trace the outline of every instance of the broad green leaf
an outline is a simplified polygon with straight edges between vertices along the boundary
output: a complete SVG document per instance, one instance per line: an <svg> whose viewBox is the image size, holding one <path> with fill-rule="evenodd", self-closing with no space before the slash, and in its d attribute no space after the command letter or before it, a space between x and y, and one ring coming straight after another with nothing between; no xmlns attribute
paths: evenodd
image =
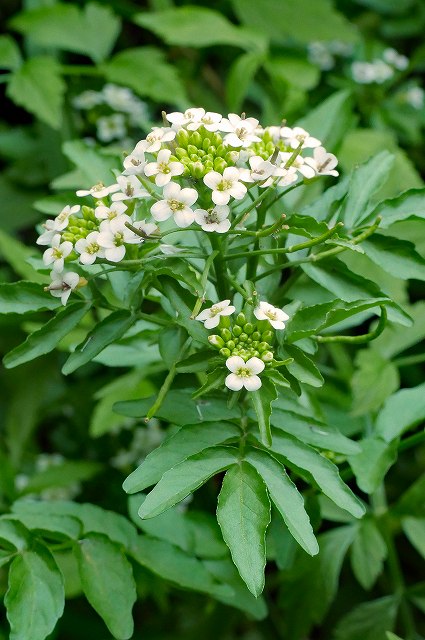
<svg viewBox="0 0 425 640"><path fill-rule="evenodd" d="M369 494L373 493L382 482L387 472L391 467L397 458L397 442L395 441L389 444L380 438L372 436L359 441L362 451L356 455L352 455L348 457L348 461L352 469L359 487L364 492Z"/></svg>
<svg viewBox="0 0 425 640"><path fill-rule="evenodd" d="M378 203L368 217L367 222L371 222L381 215L382 219L380 226L385 229L397 222L413 217L422 219L425 218L425 188L410 189L395 198L390 198Z"/></svg>
<svg viewBox="0 0 425 640"><path fill-rule="evenodd" d="M352 124L353 118L353 109L351 96L349 91L345 90L334 93L313 109L296 124L304 128L312 135L318 137L326 148L332 150L338 146ZM347 190L347 185L343 179L334 189L332 197L338 199L344 196ZM321 220L325 219L322 213L321 200L318 200L315 209L318 215L317 219ZM323 195L322 198L328 199L330 195ZM303 0L305 3L309 0ZM327 194L330 190L324 193Z"/></svg>
<svg viewBox="0 0 425 640"><path fill-rule="evenodd" d="M384 561L387 555L387 546L374 520L370 518L365 518L360 521L351 549L351 564L353 572L359 582L364 589L368 590L372 588L382 571Z"/></svg>
<svg viewBox="0 0 425 640"><path fill-rule="evenodd" d="M21 495L32 493L40 493L46 489L53 487L60 487L67 486L90 479L99 473L103 468L101 464L97 462L85 460L66 460L60 464L51 466L32 475L25 486L20 492Z"/></svg>
<svg viewBox="0 0 425 640"><path fill-rule="evenodd" d="M53 350L62 339L75 327L88 311L90 306L87 302L74 302L63 309L40 329L29 335L24 342L7 353L3 360L5 367L10 368L14 367L34 359Z"/></svg>
<svg viewBox="0 0 425 640"><path fill-rule="evenodd" d="M420 256L417 252L413 243L400 240L394 237L375 234L361 244L367 256L376 264L380 266L383 270L397 278L405 280L410 279L414 279L425 280L425 259Z"/></svg>
<svg viewBox="0 0 425 640"><path fill-rule="evenodd" d="M150 536L170 543L187 552L192 551L191 546L191 536L189 528L186 521L186 514L181 511L178 506L171 508L157 516L149 519L141 519L137 512L145 499L145 494L131 495L128 501L129 515L134 524L145 533Z"/></svg>
<svg viewBox="0 0 425 640"><path fill-rule="evenodd" d="M240 111L244 100L256 73L262 64L264 59L264 55L255 51L251 52L249 51L239 56L231 66L227 74L226 85L226 90L227 104L230 111L235 112Z"/></svg>
<svg viewBox="0 0 425 640"><path fill-rule="evenodd" d="M400 390L389 397L378 417L376 425L376 433L383 438L386 442L390 442L401 435L410 428L414 427L425 418L425 383L416 387Z"/></svg>
<svg viewBox="0 0 425 640"><path fill-rule="evenodd" d="M118 168L118 164L115 157L111 155L109 156L103 155L96 149L87 145L83 140L68 140L63 145L62 149L65 156L73 163L77 166L81 173L81 177L85 182L83 186L90 187L100 182L108 184L114 181L114 175L112 170Z"/></svg>
<svg viewBox="0 0 425 640"><path fill-rule="evenodd" d="M238 437L241 433L237 426L227 422L184 426L176 433L165 440L160 446L149 453L142 464L124 481L123 488L128 493L135 493L159 481L164 473L187 458L213 446Z"/></svg>
<svg viewBox="0 0 425 640"><path fill-rule="evenodd" d="M51 309L55 309L61 305L60 300L51 296L48 292L44 292L43 287L32 282L21 281L12 283L4 283L0 284L0 314L6 314L10 313L23 314L29 312L36 312Z"/></svg>
<svg viewBox="0 0 425 640"><path fill-rule="evenodd" d="M374 341L373 347L384 357L389 359L419 342L425 338L425 301L419 301L407 307L408 313L412 317L413 323L411 327L404 327L400 325L391 325L386 328L385 332Z"/></svg>
<svg viewBox="0 0 425 640"><path fill-rule="evenodd" d="M55 129L59 129L62 118L62 107L65 90L65 84L60 74L60 66L52 57L44 56L36 56L24 62L14 73L7 87L7 94L10 99Z"/></svg>
<svg viewBox="0 0 425 640"><path fill-rule="evenodd" d="M28 262L28 259L34 256L34 250L26 246L15 238L4 231L0 230L0 254L10 265L19 276L27 280L34 282L46 284L49 282L49 276L38 273ZM4 194L5 200L8 194Z"/></svg>
<svg viewBox="0 0 425 640"><path fill-rule="evenodd" d="M136 589L131 566L119 547L105 536L98 534L90 533L74 548L78 563L81 582L85 594L90 604L102 618L113 636L119 640L127 640L132 637L134 628L132 616L132 608L136 600Z"/></svg>
<svg viewBox="0 0 425 640"><path fill-rule="evenodd" d="M320 372L312 360L298 346L285 344L279 347L279 357L283 359L288 358L292 358L294 361L286 365L289 372L301 382L314 387L319 387L323 385L324 380Z"/></svg>
<svg viewBox="0 0 425 640"><path fill-rule="evenodd" d="M223 471L237 462L236 450L229 447L220 446L207 449L185 460L165 473L155 487L147 496L139 511L140 518L154 517L180 501L203 484L211 477L217 473Z"/></svg>
<svg viewBox="0 0 425 640"><path fill-rule="evenodd" d="M99 323L95 327L86 337L83 342L78 345L73 353L72 352L61 370L66 376L90 361L102 351L108 345L122 337L126 332L134 323L134 318L130 312L122 310L118 310L113 312Z"/></svg>
<svg viewBox="0 0 425 640"><path fill-rule="evenodd" d="M354 608L340 620L335 630L335 640L387 640L386 632L392 629L394 625L397 613L399 602L397 596L386 596L376 600L365 602Z"/></svg>
<svg viewBox="0 0 425 640"><path fill-rule="evenodd" d="M10 640L44 640L53 630L64 609L64 588L62 575L49 551L43 545L35 543L32 549L24 552L13 560L9 573L9 588L5 597L7 616L11 629Z"/></svg>
<svg viewBox="0 0 425 640"><path fill-rule="evenodd" d="M364 507L360 500L356 497L347 485L341 479L338 472L338 467L311 447L296 440L290 436L275 432L273 436L273 443L272 450L283 457L287 462L289 466L295 465L295 468L301 469L309 475L322 491L326 495L339 506L358 518L362 517L365 511Z"/></svg>
<svg viewBox="0 0 425 640"><path fill-rule="evenodd" d="M270 521L270 504L264 482L253 467L244 461L239 464L235 465L226 473L218 499L217 518L225 541L230 550L232 557L241 577L251 592L257 598L264 589L264 571L266 563L265 532Z"/></svg>
<svg viewBox="0 0 425 640"><path fill-rule="evenodd" d="M311 555L318 553L319 549L309 518L304 506L304 499L288 476L283 466L270 455L259 450L250 449L245 458L256 470L260 475L265 483L271 499L284 520L290 532L305 551Z"/></svg>
<svg viewBox="0 0 425 640"><path fill-rule="evenodd" d="M402 495L392 510L397 516L408 516L413 513L418 517L422 517L425 518L425 502L424 498L425 492L425 474L422 474Z"/></svg>
<svg viewBox="0 0 425 640"><path fill-rule="evenodd" d="M228 372L223 366L221 366L207 373L205 382L202 386L193 393L192 398L196 400L203 395L210 393L216 390L224 387L225 380Z"/></svg>
<svg viewBox="0 0 425 640"><path fill-rule="evenodd" d="M159 344L159 349L161 356L167 367L171 367L178 359L182 347L187 338L187 334L181 327L171 325L163 329L159 334L158 340Z"/></svg>
<svg viewBox="0 0 425 640"><path fill-rule="evenodd" d="M262 385L259 390L250 392L252 403L257 416L259 430L263 444L269 447L272 443L272 438L270 426L270 418L272 411L272 403L277 397L277 391L273 382L267 378L263 377L262 381Z"/></svg>
<svg viewBox="0 0 425 640"><path fill-rule="evenodd" d="M403 640L400 636L393 634L395 633L389 632L387 630L386 635L386 639L389 640Z"/></svg>
<svg viewBox="0 0 425 640"><path fill-rule="evenodd" d="M351 380L352 391L353 395L352 411L352 415L356 416L363 415L378 410L389 396L399 388L399 376L397 367L373 349L365 349L358 352L355 360L356 368Z"/></svg>
<svg viewBox="0 0 425 640"><path fill-rule="evenodd" d="M208 339L208 332L200 322L191 319L191 315L195 302L195 298L191 293L180 286L176 280L167 276L162 276L160 282L164 293L177 313L177 322L183 326L192 337L197 341L210 346Z"/></svg>
<svg viewBox="0 0 425 640"><path fill-rule="evenodd" d="M109 61L102 65L102 71L108 81L131 87L140 96L150 98L159 103L175 104L183 109L187 103L185 90L176 68L167 62L163 51L157 48L149 46L150 47L128 48L112 57ZM156 16L158 13L146 15Z"/></svg>
<svg viewBox="0 0 425 640"><path fill-rule="evenodd" d="M81 524L79 520L73 516L57 515L53 513L48 515L42 513L38 514L24 514L16 516L17 520L23 524L28 530L37 532L47 536L50 540L51 537L58 540L71 539L77 540L81 533Z"/></svg>
<svg viewBox="0 0 425 640"><path fill-rule="evenodd" d="M425 518L411 517L404 517L401 522L403 530L405 534L411 543L422 557L425 559Z"/></svg>
<svg viewBox="0 0 425 640"><path fill-rule="evenodd" d="M208 513L201 511L190 510L185 513L185 520L191 536L191 545L192 551L196 556L207 559L221 559L227 555L227 548L222 538L220 529L214 516Z"/></svg>
<svg viewBox="0 0 425 640"><path fill-rule="evenodd" d="M305 91L310 90L316 86L320 77L320 72L318 67L304 59L290 56L270 57L265 64L265 69L273 82L283 82L284 84L293 85Z"/></svg>
<svg viewBox="0 0 425 640"><path fill-rule="evenodd" d="M0 520L0 546L9 549L12 547L19 551L26 549L30 543L30 536L26 528L20 523L8 518L2 517Z"/></svg>
<svg viewBox="0 0 425 640"><path fill-rule="evenodd" d="M22 60L19 48L14 39L9 35L0 35L0 69L17 69L20 65Z"/></svg>

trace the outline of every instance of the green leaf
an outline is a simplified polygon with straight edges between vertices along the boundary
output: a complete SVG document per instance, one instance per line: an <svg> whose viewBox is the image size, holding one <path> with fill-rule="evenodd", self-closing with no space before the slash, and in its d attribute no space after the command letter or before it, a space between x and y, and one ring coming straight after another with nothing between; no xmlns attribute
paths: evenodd
<svg viewBox="0 0 425 640"><path fill-rule="evenodd" d="M107 7L94 3L88 3L81 11L77 6L57 3L51 6L46 6L21 13L12 20L12 27L21 33L30 37L31 42L45 48L59 49L88 55L95 62L101 62L109 55L120 32L120 19Z"/></svg>
<svg viewBox="0 0 425 640"><path fill-rule="evenodd" d="M90 604L102 618L113 636L119 640L127 640L132 637L134 628L132 616L132 608L136 600L136 589L131 566L119 547L105 536L97 534L89 534L74 548L78 563L81 582L85 594Z"/></svg>
<svg viewBox="0 0 425 640"><path fill-rule="evenodd" d="M53 350L62 339L75 327L88 311L90 307L89 303L81 302L75 302L61 310L58 314L49 321L38 330L29 335L24 342L13 349L4 356L3 363L6 368L12 368L36 358Z"/></svg>
<svg viewBox="0 0 425 640"><path fill-rule="evenodd" d="M208 332L200 322L191 319L191 315L195 302L194 296L188 291L180 286L175 279L167 276L161 276L160 282L165 295L174 309L177 313L177 322L186 329L193 339L210 347L208 340Z"/></svg>
<svg viewBox="0 0 425 640"><path fill-rule="evenodd" d="M359 441L362 451L356 455L349 456L348 461L352 469L359 487L364 492L369 494L373 493L382 482L387 472L391 467L397 458L397 441L388 444L378 437L370 437Z"/></svg>
<svg viewBox="0 0 425 640"><path fill-rule="evenodd" d="M349 91L345 90L334 93L313 109L296 124L306 129L311 135L316 136L320 139L327 149L334 149L341 141L352 124L353 117L352 113L353 109L351 96ZM332 193L337 193L339 198L346 193L347 187L341 180L341 188L338 184ZM315 201L314 205L315 209L315 215L318 211L320 220L325 219L319 214L322 210L319 202ZM324 193L327 194L330 190Z"/></svg>
<svg viewBox="0 0 425 640"><path fill-rule="evenodd" d="M173 104L183 108L187 105L186 93L176 67L170 64L166 60L164 52L157 48L150 47L128 48L112 57L109 61L103 64L101 68L103 73L108 81L127 86L134 90L138 95L150 98L159 103ZM157 13L148 15L157 15Z"/></svg>
<svg viewBox="0 0 425 640"><path fill-rule="evenodd" d="M389 640L403 640L400 636L393 634L395 633L389 632L387 630L386 635L386 639Z"/></svg>
<svg viewBox="0 0 425 640"><path fill-rule="evenodd" d="M165 473L155 487L147 496L139 511L140 518L147 518L156 516L183 499L190 493L205 483L210 477L236 463L237 457L234 449L222 446L209 448L185 460Z"/></svg>
<svg viewBox="0 0 425 640"><path fill-rule="evenodd" d="M34 250L26 246L15 238L4 231L0 230L0 254L10 265L19 276L30 281L44 284L49 282L49 277L39 273L28 263L28 259L34 257Z"/></svg>
<svg viewBox="0 0 425 640"><path fill-rule="evenodd" d="M77 518L70 516L51 514L48 515L42 514L23 514L15 517L29 530L37 532L42 535L46 535L49 539L52 538L60 540L69 539L77 540L80 536L81 532L81 523Z"/></svg>
<svg viewBox="0 0 425 640"><path fill-rule="evenodd" d="M390 236L386 236L379 234L375 234L361 244L367 256L376 264L389 274L404 280L413 279L425 280L425 259L420 256L417 252L413 243L398 239Z"/></svg>
<svg viewBox="0 0 425 640"><path fill-rule="evenodd" d="M81 172L83 180L86 180L86 186L90 187L100 182L110 184L114 178L113 169L118 168L118 164L115 157L103 155L96 149L87 145L83 140L68 140L63 144L62 149L64 154L70 161L76 165Z"/></svg>
<svg viewBox="0 0 425 640"><path fill-rule="evenodd" d="M95 327L86 337L83 342L78 345L73 353L71 353L61 371L67 375L92 360L96 356L108 345L122 337L135 321L130 311L119 310L113 312L99 323Z"/></svg>
<svg viewBox="0 0 425 640"><path fill-rule="evenodd" d="M425 218L425 188L410 189L395 198L390 198L378 203L368 217L367 222L375 220L379 216L383 217L379 227L386 229L396 222L402 221L412 217L423 219Z"/></svg>
<svg viewBox="0 0 425 640"><path fill-rule="evenodd" d="M69 486L75 483L82 482L92 478L102 470L102 465L98 462L82 460L67 460L58 465L54 465L36 473L30 477L27 483L20 493L22 495L33 493L40 493L46 489L53 487Z"/></svg>
<svg viewBox="0 0 425 640"><path fill-rule="evenodd" d="M129 497L128 504L130 518L138 528L151 537L168 542L187 552L192 550L190 531L186 521L186 513L182 512L178 505L168 510L153 518L147 519L141 519L137 512L145 499L145 494L137 494Z"/></svg>
<svg viewBox="0 0 425 640"><path fill-rule="evenodd" d="M5 597L7 616L11 629L10 640L44 640L53 630L64 609L64 588L62 575L49 551L43 545L35 543L32 549L26 551L14 559L11 565L9 573L9 587Z"/></svg>
<svg viewBox="0 0 425 640"><path fill-rule="evenodd" d="M13 520L2 517L0 520L0 546L9 549L12 547L14 550L21 551L27 548L30 543L30 535L26 528L21 524Z"/></svg>
<svg viewBox="0 0 425 640"><path fill-rule="evenodd" d="M384 561L387 555L387 549L386 544L374 520L370 518L365 518L360 521L351 549L351 564L353 572L359 582L364 589L368 590L372 588L382 571Z"/></svg>
<svg viewBox="0 0 425 640"><path fill-rule="evenodd" d="M241 107L256 73L262 64L264 59L264 55L255 51L244 53L237 57L231 66L227 74L226 85L226 90L227 104L230 111L236 112L240 111Z"/></svg>
<svg viewBox="0 0 425 640"><path fill-rule="evenodd" d="M269 379L262 377L262 385L260 389L249 393L257 416L259 430L261 435L261 439L264 445L270 447L272 443L272 438L270 426L270 418L272 411L272 403L277 397L277 392L274 383Z"/></svg>
<svg viewBox="0 0 425 640"><path fill-rule="evenodd" d="M353 609L340 620L335 630L335 640L387 640L386 632L393 628L398 608L399 602L397 596L386 596L379 599L363 603Z"/></svg>
<svg viewBox="0 0 425 640"><path fill-rule="evenodd" d="M425 417L425 382L421 385L408 389L403 389L398 391L389 397L378 417L376 425L376 433L382 437L386 442L390 442L404 433L404 432L420 423Z"/></svg>
<svg viewBox="0 0 425 640"><path fill-rule="evenodd" d="M290 436L275 432L273 436L273 443L272 450L283 457L287 462L288 466L301 469L309 475L322 491L326 495L341 508L346 510L355 517L359 518L363 516L365 509L362 503L341 479L338 472L338 467L311 447L301 443Z"/></svg>
<svg viewBox="0 0 425 640"><path fill-rule="evenodd" d="M177 360L182 347L187 338L187 334L181 327L171 325L163 329L159 334L158 340L159 344L159 350L162 358L169 369Z"/></svg>
<svg viewBox="0 0 425 640"><path fill-rule="evenodd" d="M0 284L0 314L7 314L12 313L23 314L29 312L35 312L52 309L55 309L61 305L60 300L51 296L48 292L44 292L42 286L31 282L22 281L11 283L4 283Z"/></svg>
<svg viewBox="0 0 425 640"><path fill-rule="evenodd" d="M384 402L399 386L399 376L397 367L373 349L364 349L358 352L355 360L356 368L352 377L351 381L353 397L352 410L352 415L356 416L363 415L378 410Z"/></svg>
<svg viewBox="0 0 425 640"><path fill-rule="evenodd" d="M265 533L271 518L270 513L270 504L265 486L257 471L246 462L242 462L230 469L225 475L218 500L217 517L224 539L230 550L232 557L241 577L256 598L260 595L264 587L264 571L266 563Z"/></svg>
<svg viewBox="0 0 425 640"><path fill-rule="evenodd" d="M0 35L0 69L9 69L16 70L20 65L22 60L19 48L14 39L9 35Z"/></svg>
<svg viewBox="0 0 425 640"><path fill-rule="evenodd" d="M227 370L224 370L223 365L215 369L207 374L206 379L203 385L198 389L194 393L192 397L195 399L199 398L201 396L223 387L224 385L227 374Z"/></svg>
<svg viewBox="0 0 425 640"><path fill-rule="evenodd" d="M265 68L273 83L274 82L280 81L306 91L316 87L320 77L320 69L315 65L302 58L287 56L280 56L278 57L272 57L267 60L265 64Z"/></svg>
<svg viewBox="0 0 425 640"><path fill-rule="evenodd" d="M176 433L165 440L160 446L149 453L142 464L124 481L123 488L128 493L135 493L159 481L164 473L187 458L215 445L223 443L230 439L237 438L240 434L239 428L230 423L223 422L221 423L209 423L205 425L185 425Z"/></svg>
<svg viewBox="0 0 425 640"><path fill-rule="evenodd" d="M271 499L281 515L291 533L304 550L311 555L318 554L319 548L309 518L304 506L304 499L288 476L283 466L269 454L258 450L250 449L245 458L256 470L260 475L265 483Z"/></svg>
<svg viewBox="0 0 425 640"><path fill-rule="evenodd" d="M422 557L425 559L425 518L420 518L411 516L403 518L401 522L403 531L411 543Z"/></svg>
<svg viewBox="0 0 425 640"><path fill-rule="evenodd" d="M292 358L294 361L286 365L289 372L301 382L314 387L322 387L324 380L320 372L314 363L298 346L285 344L279 347L279 356L283 359L288 358Z"/></svg>
<svg viewBox="0 0 425 640"><path fill-rule="evenodd" d="M421 517L425 518L425 502L423 498L425 494L425 472L404 492L392 510L397 516L408 516L414 512L417 517Z"/></svg>
<svg viewBox="0 0 425 640"><path fill-rule="evenodd" d="M60 73L60 66L53 58L46 56L35 56L27 61L14 73L7 87L7 96L17 104L25 109L55 129L59 129L61 124L63 99L66 87Z"/></svg>

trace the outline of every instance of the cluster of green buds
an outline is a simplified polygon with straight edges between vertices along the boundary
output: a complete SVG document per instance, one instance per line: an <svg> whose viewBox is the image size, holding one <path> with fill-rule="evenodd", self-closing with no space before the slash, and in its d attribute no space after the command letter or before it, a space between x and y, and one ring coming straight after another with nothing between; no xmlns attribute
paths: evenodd
<svg viewBox="0 0 425 640"><path fill-rule="evenodd" d="M95 217L95 212L93 208L86 206L82 206L81 211L82 216L74 215L68 216L68 224L66 228L62 233L62 241L69 241L75 244L80 239L85 239L92 231L98 231L101 221Z"/></svg>
<svg viewBox="0 0 425 640"><path fill-rule="evenodd" d="M239 313L233 325L223 326L219 329L219 335L215 334L208 337L210 344L219 350L220 355L227 359L232 356L240 356L245 362L253 357L259 358L264 362L266 366L271 366L273 362L274 356L273 350L274 332L269 329L264 329L264 321L254 323L248 322L244 313ZM229 318L221 318L221 324Z"/></svg>
<svg viewBox="0 0 425 640"><path fill-rule="evenodd" d="M239 152L224 145L221 133L209 131L202 126L195 131L189 131L183 128L178 129L174 143L176 145L170 160L181 162L185 168L182 175L186 177L190 176L196 179L200 179L210 172L215 171L222 173L229 166L234 166L239 156Z"/></svg>

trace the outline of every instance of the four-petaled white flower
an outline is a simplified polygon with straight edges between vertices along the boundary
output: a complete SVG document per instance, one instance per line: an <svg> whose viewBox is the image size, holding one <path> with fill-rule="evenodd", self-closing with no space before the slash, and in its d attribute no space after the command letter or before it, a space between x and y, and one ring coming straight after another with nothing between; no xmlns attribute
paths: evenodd
<svg viewBox="0 0 425 640"><path fill-rule="evenodd" d="M121 175L117 177L117 188L112 196L112 201L131 200L137 198L143 198L149 196L149 193L144 189L137 176L133 175L125 176Z"/></svg>
<svg viewBox="0 0 425 640"><path fill-rule="evenodd" d="M170 163L171 151L167 149L161 149L158 153L156 162L148 163L144 168L144 172L147 177L155 176L155 182L157 186L162 187L169 183L172 177L182 174L185 168L183 164L172 160Z"/></svg>
<svg viewBox="0 0 425 640"><path fill-rule="evenodd" d="M145 155L143 151L133 151L132 153L126 156L123 162L124 170L122 175L139 175L143 173L144 168L146 164Z"/></svg>
<svg viewBox="0 0 425 640"><path fill-rule="evenodd" d="M95 208L95 217L100 220L111 220L121 215L126 211L127 207L122 201L113 202L109 207L104 205L100 205Z"/></svg>
<svg viewBox="0 0 425 640"><path fill-rule="evenodd" d="M254 309L254 313L255 317L259 320L268 320L274 329L284 329L285 325L284 321L288 320L289 316L282 310L273 306L265 301L259 302L259 306Z"/></svg>
<svg viewBox="0 0 425 640"><path fill-rule="evenodd" d="M205 116L205 110L202 108L188 108L184 113L180 112L173 112L165 115L167 119L173 126L178 127L183 126L195 122L200 122L201 118Z"/></svg>
<svg viewBox="0 0 425 640"><path fill-rule="evenodd" d="M61 238L60 234L56 234L51 241L51 247L44 252L43 257L43 261L45 265L52 265L54 271L59 272L63 271L64 267L64 259L70 254L73 249L73 245L71 242L67 241L61 243Z"/></svg>
<svg viewBox="0 0 425 640"><path fill-rule="evenodd" d="M292 153L287 152L283 152L279 155L283 162L280 168L284 170L284 174L286 177L288 169L296 169L300 174L306 178L310 179L314 177L316 173L314 168L308 164L306 164L306 159L300 155L297 156L291 160ZM290 161L290 167L287 167L287 165ZM276 174L277 176L279 172L277 170Z"/></svg>
<svg viewBox="0 0 425 640"><path fill-rule="evenodd" d="M133 152L137 154L141 152L141 151L145 152L154 153L160 150L162 143L170 142L176 137L176 132L170 128L166 127L154 127L151 132L147 135L145 140L141 140L136 146Z"/></svg>
<svg viewBox="0 0 425 640"><path fill-rule="evenodd" d="M217 327L220 321L220 316L228 316L232 314L235 310L234 306L230 304L230 300L225 300L215 304L209 309L204 310L194 319L204 322L205 328L210 329Z"/></svg>
<svg viewBox="0 0 425 640"><path fill-rule="evenodd" d="M228 231L231 225L230 221L228 218L230 210L227 205L217 205L212 209L208 210L200 209L196 209L194 213L195 215L195 222L199 224L204 231L211 232L224 233Z"/></svg>
<svg viewBox="0 0 425 640"><path fill-rule="evenodd" d="M190 122L187 126L187 130L197 130L200 126L204 126L205 129L211 132L217 132L220 128L220 124L222 120L222 115L218 113L214 112L206 112L200 119L194 120Z"/></svg>
<svg viewBox="0 0 425 640"><path fill-rule="evenodd" d="M216 171L212 171L206 174L203 179L204 183L212 190L212 201L218 205L227 205L231 197L232 197L238 200L242 199L247 192L246 186L240 182L241 177L239 168L233 167L226 167L222 175Z"/></svg>
<svg viewBox="0 0 425 640"><path fill-rule="evenodd" d="M225 378L225 384L230 390L237 391L241 390L244 386L248 391L256 391L261 387L262 383L260 378L257 374L261 373L264 369L265 365L263 361L256 357L251 358L245 362L240 356L231 356L226 361L226 365L231 373Z"/></svg>
<svg viewBox="0 0 425 640"><path fill-rule="evenodd" d="M197 190L190 188L181 188L178 184L170 182L165 186L163 191L164 199L157 202L151 207L151 213L155 220L159 221L163 221L173 216L177 225L182 228L187 227L194 222L195 216L194 211L190 208L196 201L198 197Z"/></svg>
<svg viewBox="0 0 425 640"><path fill-rule="evenodd" d="M86 238L82 238L77 241L75 245L75 248L80 255L79 259L82 264L87 265L93 264L98 256L100 258L105 258L105 252L103 247L101 247L98 241L99 233L98 231L94 231L89 233Z"/></svg>
<svg viewBox="0 0 425 640"><path fill-rule="evenodd" d="M50 245L53 239L57 232L55 225L55 221L51 219L47 219L43 225L45 231L37 238L36 243L42 246Z"/></svg>
<svg viewBox="0 0 425 640"><path fill-rule="evenodd" d="M66 205L54 220L54 227L57 231L61 231L65 229L68 225L70 216L76 213L81 209L79 205L72 206Z"/></svg>
<svg viewBox="0 0 425 640"><path fill-rule="evenodd" d="M126 248L124 243L133 244L143 242L143 239L138 236L126 226L126 223L131 221L130 217L124 214L111 220L106 220L101 223L97 241L100 246L104 249L104 257L112 262L119 262L125 257Z"/></svg>
<svg viewBox="0 0 425 640"><path fill-rule="evenodd" d="M335 169L338 163L338 161L335 155L327 152L325 148L321 147L314 148L313 158L305 158L305 163L311 166L315 171L319 175L324 175L337 176L340 174Z"/></svg>
<svg viewBox="0 0 425 640"><path fill-rule="evenodd" d="M300 143L302 143L302 148L313 148L321 145L321 141L311 136L307 131L300 127L296 127L292 128L286 126L281 128L280 133L281 137L284 141L285 144L295 149L299 147Z"/></svg>
<svg viewBox="0 0 425 640"><path fill-rule="evenodd" d="M135 221L131 223L133 227L134 227L143 234L147 237L148 237L157 231L158 229L157 225L153 223L148 223L145 219L140 221ZM142 237L140 240L143 241Z"/></svg>
<svg viewBox="0 0 425 640"><path fill-rule="evenodd" d="M105 186L101 181L87 190L79 190L75 193L78 197L82 197L90 195L97 199L103 198L116 191L120 188L119 185L115 184L109 186Z"/></svg>
<svg viewBox="0 0 425 640"><path fill-rule="evenodd" d="M254 118L242 118L236 114L230 113L227 118L223 118L220 124L220 130L224 132L229 132L224 138L224 142L230 146L238 148L239 147L247 147L253 142L259 142L261 139L256 135L256 131L259 121Z"/></svg>
<svg viewBox="0 0 425 640"><path fill-rule="evenodd" d="M261 156L251 156L248 160L250 168L243 171L243 175L242 180L245 182L251 182L264 181L275 174L277 167L268 160L264 160ZM264 187L264 184L259 185Z"/></svg>
<svg viewBox="0 0 425 640"><path fill-rule="evenodd" d="M60 297L63 305L66 305L68 299L72 291L78 286L80 279L79 273L71 272L67 272L59 273L52 270L51 275L52 280L49 286L44 289L50 292L53 297Z"/></svg>

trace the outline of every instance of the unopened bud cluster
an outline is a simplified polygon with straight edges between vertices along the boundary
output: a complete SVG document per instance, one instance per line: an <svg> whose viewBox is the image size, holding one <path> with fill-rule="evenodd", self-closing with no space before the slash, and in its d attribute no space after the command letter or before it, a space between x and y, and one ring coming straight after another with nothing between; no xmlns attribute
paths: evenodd
<svg viewBox="0 0 425 640"><path fill-rule="evenodd" d="M208 339L211 345L217 348L222 356L227 359L232 356L239 356L246 361L253 357L259 358L267 365L271 365L274 357L272 345L274 338L274 332L270 330L265 330L256 323L248 322L244 313L239 313L234 324L228 327L223 327L219 329L219 335L211 335Z"/></svg>
<svg viewBox="0 0 425 640"><path fill-rule="evenodd" d="M239 157L239 152L224 145L223 138L220 133L207 131L202 125L198 130L192 132L183 128L178 130L176 136L175 141L176 147L170 159L172 161L180 162L185 166L182 176L187 177L191 176L197 179L202 178L211 171L216 171L222 174L224 170L229 166L233 166Z"/></svg>

